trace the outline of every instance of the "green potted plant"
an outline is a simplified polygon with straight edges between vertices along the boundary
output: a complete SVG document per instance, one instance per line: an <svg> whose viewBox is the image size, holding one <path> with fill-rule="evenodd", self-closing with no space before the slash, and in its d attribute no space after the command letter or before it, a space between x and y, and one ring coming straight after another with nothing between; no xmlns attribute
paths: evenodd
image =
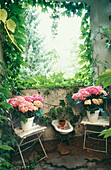
<svg viewBox="0 0 111 170"><path fill-rule="evenodd" d="M43 105L43 99L38 93L37 95L27 96L21 97L23 96L17 96L14 98L7 100L9 101L7 102L13 106L12 114L12 118L18 118L21 124L22 129L25 131L29 130L31 127L33 123L34 118L36 118L44 113L42 111L41 109Z"/></svg>
<svg viewBox="0 0 111 170"><path fill-rule="evenodd" d="M58 127L63 129L67 129L66 122L69 121L69 122L74 118L74 114L72 108L68 102L67 104L64 100L60 100L60 104L59 102L60 107L55 108L57 109L52 108L50 109L49 114L52 118L53 120L57 120Z"/></svg>
<svg viewBox="0 0 111 170"><path fill-rule="evenodd" d="M96 121L97 121L99 111L96 110L99 110L103 113L106 114L104 113L108 113L103 110L103 99L107 99L108 93L100 86L89 86L89 87L81 89L76 93L73 94L72 98L76 104L81 103L83 104L83 108L87 113L89 121L93 122ZM95 112L96 111L96 114Z"/></svg>

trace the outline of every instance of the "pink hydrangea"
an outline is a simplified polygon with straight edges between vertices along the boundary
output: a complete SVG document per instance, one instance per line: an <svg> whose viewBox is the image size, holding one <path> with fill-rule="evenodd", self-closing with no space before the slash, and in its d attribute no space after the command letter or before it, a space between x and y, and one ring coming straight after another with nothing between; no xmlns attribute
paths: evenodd
<svg viewBox="0 0 111 170"><path fill-rule="evenodd" d="M100 92L100 94L104 94L106 97L108 95L106 91L100 86L96 86Z"/></svg>
<svg viewBox="0 0 111 170"><path fill-rule="evenodd" d="M82 100L86 100L86 97L90 97L92 94L97 95L105 94L103 95L107 96L108 95L106 91L100 86L90 86L86 88L84 88L79 90L78 93L74 93L72 97L72 99L78 100L78 99Z"/></svg>
<svg viewBox="0 0 111 170"><path fill-rule="evenodd" d="M15 98L11 98L13 99L9 99L8 103L12 105L13 107L17 107L17 99Z"/></svg>
<svg viewBox="0 0 111 170"><path fill-rule="evenodd" d="M42 108L43 106L42 102L40 101L34 101L34 105L39 108Z"/></svg>
<svg viewBox="0 0 111 170"><path fill-rule="evenodd" d="M96 98L92 99L92 101L95 105L99 105L104 102L103 101L102 99L94 99Z"/></svg>
<svg viewBox="0 0 111 170"><path fill-rule="evenodd" d="M87 105L91 105L91 100L90 99L83 102L85 103L83 104Z"/></svg>
<svg viewBox="0 0 111 170"><path fill-rule="evenodd" d="M81 89L77 92L83 95L85 97L91 96L90 95L90 93L85 89Z"/></svg>
<svg viewBox="0 0 111 170"><path fill-rule="evenodd" d="M29 107L31 103L27 101L25 101L18 106L20 112L21 111L24 113L28 111L29 109Z"/></svg>
<svg viewBox="0 0 111 170"><path fill-rule="evenodd" d="M43 104L43 99L38 93L37 95L33 95L34 101L41 101Z"/></svg>
<svg viewBox="0 0 111 170"><path fill-rule="evenodd" d="M26 96L23 98L27 101L32 103L34 101L34 97L32 96Z"/></svg>
<svg viewBox="0 0 111 170"><path fill-rule="evenodd" d="M94 86L89 86L91 87L87 87L85 90L91 95L93 94L98 95L100 94L100 92L98 88Z"/></svg>
<svg viewBox="0 0 111 170"><path fill-rule="evenodd" d="M10 99L9 99L8 103L12 105L12 106L17 108L17 109L23 113L25 113L29 111L31 112L36 111L40 108L42 108L43 104L42 105L43 101L43 99L38 93L37 95L29 96L21 97L23 96L18 96L14 98Z"/></svg>

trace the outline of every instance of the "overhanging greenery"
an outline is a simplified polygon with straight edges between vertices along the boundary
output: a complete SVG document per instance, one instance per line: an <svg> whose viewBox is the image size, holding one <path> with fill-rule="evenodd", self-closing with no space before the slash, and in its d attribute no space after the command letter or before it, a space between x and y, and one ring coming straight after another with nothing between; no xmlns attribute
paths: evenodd
<svg viewBox="0 0 111 170"><path fill-rule="evenodd" d="M40 88L44 87L42 83L43 81L40 82L42 79L46 81L45 86L45 88L47 83L48 86L61 87L59 86L64 87L71 85L71 86L77 84L84 86L82 85L91 85L93 80L92 79L92 69L91 65L92 61L91 54L90 30L89 24L87 20L88 20L89 16L89 9L85 3L79 3L67 2L47 1L43 0L43 1L38 0L37 4L41 6L43 12L47 11L50 7L53 11L54 5L55 3L59 4L59 6L65 10L60 14L62 15L67 15L69 18L72 14L74 15L75 14L79 16L82 16L82 12L84 8L87 11L84 16L82 21L81 28L82 34L81 38L85 40L84 44L80 45L80 51L81 63L79 64L83 64L83 67L77 75L72 79L67 80L62 77L63 82L62 80L61 84L55 80L55 78L55 74L53 78L52 76L48 79L41 76L30 78L29 77L27 83L25 78L22 82L19 75L21 75L20 70L21 65L24 65L23 58L20 51L12 44L11 44L10 40L7 42L8 37L4 31L1 32L2 36L2 40L4 59L7 67L8 81L9 86L10 90L16 93L21 89L23 88L23 86L27 88ZM36 1L33 0L29 1L24 0L23 2L14 0L13 2L5 0L5 1L1 3L2 7L9 11L9 17L13 19L17 25L17 29L15 30L15 34L14 36L16 40L17 43L21 48L25 46L25 34L24 21L23 14L28 4L35 5ZM32 81L28 82L30 79ZM48 82L50 82L49 86ZM24 6L23 4L24 1ZM52 82L51 80L52 77Z"/></svg>

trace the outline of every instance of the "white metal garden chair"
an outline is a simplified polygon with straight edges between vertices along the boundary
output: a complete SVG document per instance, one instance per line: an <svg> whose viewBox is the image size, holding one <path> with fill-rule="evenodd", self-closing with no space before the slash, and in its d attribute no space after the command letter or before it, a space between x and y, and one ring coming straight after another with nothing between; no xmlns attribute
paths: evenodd
<svg viewBox="0 0 111 170"><path fill-rule="evenodd" d="M44 153L44 155L39 161L43 160L44 158L48 158L47 154L43 145L41 139L42 134L44 133L47 127L44 127L34 124L30 130L26 132L23 131L20 127L14 128L13 121L12 123L12 127L14 130L14 131L18 138L18 152L15 153L20 153L21 158L23 163L24 168L26 169L26 166L25 161L23 156L23 152L28 149L32 147L38 140ZM25 145L29 144L28 145L28 146ZM25 148L22 147L24 146Z"/></svg>

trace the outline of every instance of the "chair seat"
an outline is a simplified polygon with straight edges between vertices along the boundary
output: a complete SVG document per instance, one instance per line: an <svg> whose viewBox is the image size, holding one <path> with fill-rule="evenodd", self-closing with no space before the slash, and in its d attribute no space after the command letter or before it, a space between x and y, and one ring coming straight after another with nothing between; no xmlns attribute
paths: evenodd
<svg viewBox="0 0 111 170"><path fill-rule="evenodd" d="M20 128L15 128L14 130L17 135L21 138L24 138L32 135L38 133L45 131L45 129L48 127L44 127L37 125L36 125L32 126L32 127L29 131L25 132Z"/></svg>

